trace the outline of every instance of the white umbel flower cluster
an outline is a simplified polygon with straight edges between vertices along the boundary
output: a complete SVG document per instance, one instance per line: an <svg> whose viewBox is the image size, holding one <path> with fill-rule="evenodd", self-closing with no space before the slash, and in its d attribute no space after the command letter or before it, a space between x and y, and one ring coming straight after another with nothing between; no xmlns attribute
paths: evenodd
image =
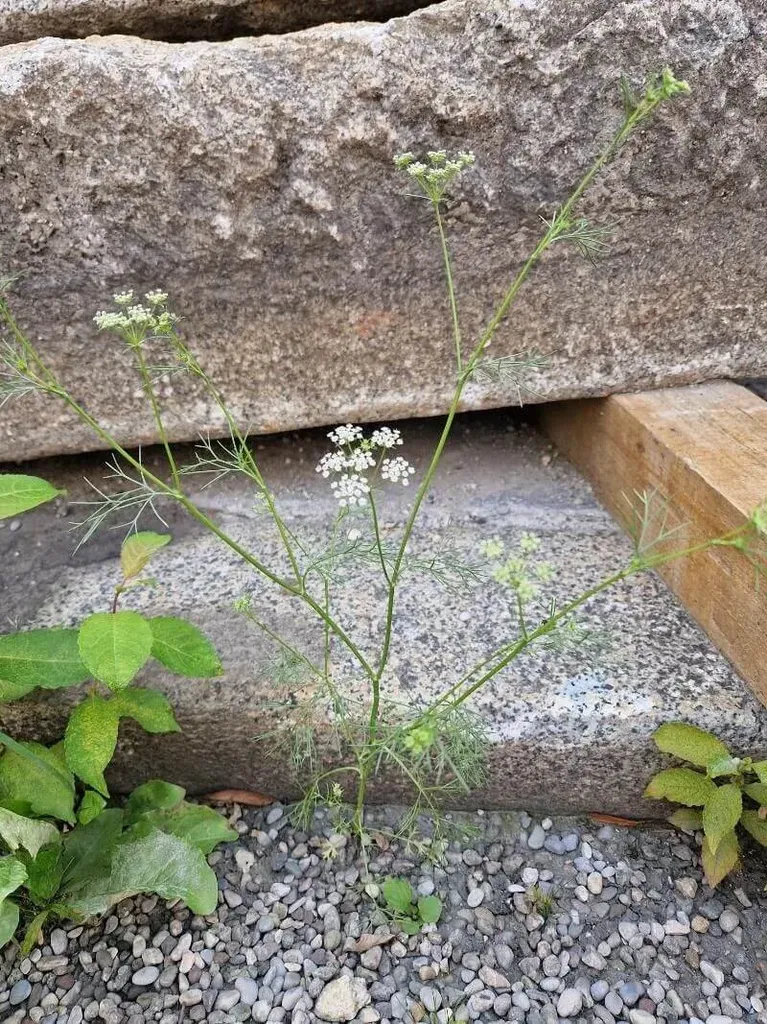
<svg viewBox="0 0 767 1024"><path fill-rule="evenodd" d="M342 508L366 505L371 489L371 483L367 471L380 472L381 479L407 486L410 477L416 470L402 457L382 458L383 453L403 443L400 431L389 427L377 427L367 439L361 427L349 423L335 428L327 435L336 449L323 455L316 467L316 471L326 479L332 476L331 487Z"/></svg>
<svg viewBox="0 0 767 1024"><path fill-rule="evenodd" d="M384 459L381 465L381 477L393 483L402 483L403 486L407 486L409 482L409 476L415 473L414 468L403 458L398 456L394 458Z"/></svg>
<svg viewBox="0 0 767 1024"><path fill-rule="evenodd" d="M110 311L104 310L97 312L93 319L99 330L118 333L132 344L139 344L144 337L150 335L167 335L171 333L179 319L166 308L168 294L157 289L144 294L145 304L137 301L132 291L117 293L113 297L117 310Z"/></svg>

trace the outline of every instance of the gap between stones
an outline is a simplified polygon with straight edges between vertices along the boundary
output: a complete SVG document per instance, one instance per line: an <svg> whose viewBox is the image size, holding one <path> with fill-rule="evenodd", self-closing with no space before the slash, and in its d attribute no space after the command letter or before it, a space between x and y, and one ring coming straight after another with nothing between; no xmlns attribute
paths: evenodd
<svg viewBox="0 0 767 1024"><path fill-rule="evenodd" d="M123 35L136 36L149 40L178 44L188 42L224 42L238 38L287 34L327 24L363 22L381 23L436 5L433 0L330 0L300 0L296 4L286 5L283 0L250 0L226 8L214 3L192 4L193 10L185 12L180 3L174 11L158 11L148 4L138 3L133 12L122 3L111 10L108 3L93 17L63 10L50 9L35 15L21 13L0 18L0 46L23 42L32 42L45 36L67 39L81 39L91 35Z"/></svg>

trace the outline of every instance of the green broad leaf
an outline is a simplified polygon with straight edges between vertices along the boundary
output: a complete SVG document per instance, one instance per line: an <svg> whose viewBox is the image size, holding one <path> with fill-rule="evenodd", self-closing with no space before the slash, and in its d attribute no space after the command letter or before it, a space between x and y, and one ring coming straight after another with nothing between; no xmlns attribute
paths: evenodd
<svg viewBox="0 0 767 1024"><path fill-rule="evenodd" d="M79 824L86 825L96 818L103 811L106 806L106 800L98 793L92 790L87 790L83 796L77 811L77 820Z"/></svg>
<svg viewBox="0 0 767 1024"><path fill-rule="evenodd" d="M4 900L0 902L0 950L13 938L19 923L19 909L17 905L9 900Z"/></svg>
<svg viewBox="0 0 767 1024"><path fill-rule="evenodd" d="M172 707L166 696L157 690L147 688L131 687L120 691L111 702L119 716L133 718L147 732L153 734L179 732L179 727L175 719Z"/></svg>
<svg viewBox="0 0 767 1024"><path fill-rule="evenodd" d="M761 818L758 811L747 810L743 812L740 820L742 825L757 842L764 846L767 846L767 819Z"/></svg>
<svg viewBox="0 0 767 1024"><path fill-rule="evenodd" d="M19 888L27 879L27 871L22 861L15 856L11 855L0 856L0 902Z"/></svg>
<svg viewBox="0 0 767 1024"><path fill-rule="evenodd" d="M437 896L432 895L423 897L418 900L418 910L421 921L426 924L434 924L438 922L441 916L442 910L442 902Z"/></svg>
<svg viewBox="0 0 767 1024"><path fill-rule="evenodd" d="M86 824L80 825L67 834L63 840L63 871L61 889L64 893L74 892L94 878L108 873L113 853L122 833L123 823L123 812L119 809L107 809Z"/></svg>
<svg viewBox="0 0 767 1024"><path fill-rule="evenodd" d="M644 796L653 799L664 799L690 806L704 806L717 788L711 779L700 773L688 768L671 768L660 772L652 778L645 791Z"/></svg>
<svg viewBox="0 0 767 1024"><path fill-rule="evenodd" d="M397 919L395 922L398 928L407 935L417 935L421 930L422 925L420 921L413 918L405 917L406 918Z"/></svg>
<svg viewBox="0 0 767 1024"><path fill-rule="evenodd" d="M727 757L711 763L707 768L707 773L709 777L713 779L725 776L731 776L739 773L742 762L739 758Z"/></svg>
<svg viewBox="0 0 767 1024"><path fill-rule="evenodd" d="M154 893L167 900L182 899L193 913L205 916L213 913L217 905L218 887L216 876L199 849L176 836L160 831L152 831L147 835L133 836L129 833L115 846L108 874L92 876L66 903L73 911L86 917L101 914L124 898L141 893Z"/></svg>
<svg viewBox="0 0 767 1024"><path fill-rule="evenodd" d="M756 762L752 764L752 770L757 776L761 782L767 784L767 760L761 760L763 761Z"/></svg>
<svg viewBox="0 0 767 1024"><path fill-rule="evenodd" d="M742 798L740 788L733 784L727 784L717 788L707 801L703 811L703 826L708 846L712 854L716 853L723 837L734 830L742 814Z"/></svg>
<svg viewBox="0 0 767 1024"><path fill-rule="evenodd" d="M7 635L0 637L0 702L18 699L38 686L50 689L61 688L85 682L91 676L80 657L78 649L78 631L74 629L54 628L49 629L41 628Z"/></svg>
<svg viewBox="0 0 767 1024"><path fill-rule="evenodd" d="M652 736L660 751L702 767L729 757L730 753L725 744L711 734L687 723L675 722L661 725Z"/></svg>
<svg viewBox="0 0 767 1024"><path fill-rule="evenodd" d="M119 611L114 613L95 613L85 620L80 627L78 642L80 656L94 677L115 691L125 689L152 654L152 630L147 620L134 611Z"/></svg>
<svg viewBox="0 0 767 1024"><path fill-rule="evenodd" d="M228 826L225 818L213 809L206 806L183 802L173 809L147 811L139 820L136 827L145 833L149 829L156 829L182 838L198 848L203 854L208 855L219 843L235 841L240 835Z"/></svg>
<svg viewBox="0 0 767 1024"><path fill-rule="evenodd" d="M409 914L412 908L413 896L413 891L411 885L407 880L393 877L388 877L384 882L382 886L382 892L387 905L400 914Z"/></svg>
<svg viewBox="0 0 767 1024"><path fill-rule="evenodd" d="M726 875L736 867L739 859L739 849L737 837L735 831L731 831L722 838L715 852L711 850L707 839L704 839L702 850L702 861L707 884L712 888L716 887Z"/></svg>
<svg viewBox="0 0 767 1024"><path fill-rule="evenodd" d="M41 478L20 474L0 474L0 519L10 518L32 509L51 500L64 492L57 489Z"/></svg>
<svg viewBox="0 0 767 1024"><path fill-rule="evenodd" d="M748 784L743 787L743 792L757 803L763 806L767 806L767 784L761 782Z"/></svg>
<svg viewBox="0 0 767 1024"><path fill-rule="evenodd" d="M185 620L174 617L157 617L149 620L153 638L151 654L173 673L192 678L211 678L219 676L224 672L218 656L211 642L193 625Z"/></svg>
<svg viewBox="0 0 767 1024"><path fill-rule="evenodd" d="M133 790L126 802L125 809L126 822L130 824L146 813L157 810L171 810L181 804L185 796L185 790L181 787L166 782L162 780L151 780Z"/></svg>
<svg viewBox="0 0 767 1024"><path fill-rule="evenodd" d="M48 902L54 897L60 886L64 868L64 849L61 843L42 848L35 858L26 864L28 876L26 885L31 894L38 900L42 902Z"/></svg>
<svg viewBox="0 0 767 1024"><path fill-rule="evenodd" d="M65 731L64 746L67 765L73 773L103 796L108 797L109 793L103 772L113 757L118 737L119 716L113 702L94 694L81 702L71 713Z"/></svg>
<svg viewBox="0 0 767 1024"><path fill-rule="evenodd" d="M30 856L34 858L42 846L58 842L60 837L57 829L53 824L25 817L7 809L0 807L0 836L12 853L20 848L28 852Z"/></svg>
<svg viewBox="0 0 767 1024"><path fill-rule="evenodd" d="M42 931L44 925L51 911L46 909L35 916L28 926L20 946L20 953L23 957L28 956L37 943Z"/></svg>
<svg viewBox="0 0 767 1024"><path fill-rule="evenodd" d="M23 753L8 749L0 758L0 805L20 815L34 817L52 817L74 824L74 809L75 787L74 778L55 748L50 749L37 742L16 743Z"/></svg>
<svg viewBox="0 0 767 1024"><path fill-rule="evenodd" d="M139 575L149 562L153 554L172 540L171 535L147 531L135 533L127 537L122 546L120 557L121 567L125 579L131 579Z"/></svg>
<svg viewBox="0 0 767 1024"><path fill-rule="evenodd" d="M679 828L686 831L698 831L702 829L703 825L703 816L701 811L691 808L680 808L667 818L669 822Z"/></svg>

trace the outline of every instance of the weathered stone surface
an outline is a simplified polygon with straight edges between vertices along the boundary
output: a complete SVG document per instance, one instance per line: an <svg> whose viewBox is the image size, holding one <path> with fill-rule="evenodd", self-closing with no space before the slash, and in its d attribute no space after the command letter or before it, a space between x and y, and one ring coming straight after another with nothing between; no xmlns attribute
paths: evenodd
<svg viewBox="0 0 767 1024"><path fill-rule="evenodd" d="M518 660L481 693L474 707L487 724L492 739L487 787L458 803L488 808L534 807L582 812L595 810L641 816L659 813L657 805L640 799L649 775L663 764L649 737L662 721L683 719L714 730L738 752L767 750L767 713L656 577L637 577L590 604L582 623L609 634L611 644L594 665L582 655L543 653ZM275 646L232 610L232 602L244 592L253 593L259 615L312 657L320 657L322 636L296 601L276 595L235 557L179 514L167 518L175 540L156 557L151 568L159 586L134 591L125 604L156 615L180 613L198 621L219 647L226 673L220 680L196 681L147 670L143 682L163 687L172 697L183 734L148 737L124 723L112 781L120 791L151 777L168 777L196 793L241 786L288 798L299 790L289 766L290 733L274 734L292 712L274 702L289 699L295 685L275 684ZM630 546L570 466L552 458L550 448L532 431L516 429L508 412L463 418L440 469L433 501L425 505L412 552L424 555L452 549L462 560L481 566L480 543L493 536L514 543L524 529L541 535L543 554L558 570L552 590L560 599L592 584L630 557ZM451 594L430 578L410 573L405 577L398 607L387 692L391 698L418 701L437 696L498 645L516 634L515 615L506 594L491 584ZM119 533L106 530L72 556L73 536L49 507L21 518L19 530L0 529L3 629L55 623L76 624L93 611L109 608L118 574ZM263 440L258 459L292 528L317 552L324 549L335 510L327 482L312 470L327 445L321 433ZM254 513L252 492L232 480L194 495L216 522L274 566L283 565L264 516ZM334 610L365 652L375 652L380 644L385 593L369 571L355 572L335 590ZM1 708L2 729L53 739L61 735L67 691L38 691L31 699ZM38 467L76 500L89 494L80 476L99 481L103 456L89 456ZM435 437L435 423L408 424L403 454L422 470ZM403 521L409 491L386 492L381 520L385 533ZM391 802L399 792L391 782L378 786L375 798ZM333 661L350 686L356 685L337 651ZM149 466L157 470L156 454L148 452ZM354 526L367 532L363 516Z"/></svg>
<svg viewBox="0 0 767 1024"><path fill-rule="evenodd" d="M767 102L766 18L760 0L674 0L660 5L599 0L453 0L383 24L329 25L281 36L179 44L115 37L33 42L0 48L3 222L0 231L0 267L27 272L17 291L20 316L74 391L130 444L156 437L126 357L94 332L90 318L116 288L169 288L191 342L244 423L261 432L339 421L443 412L451 389L451 346L438 251L428 209L391 170L391 154L407 149L471 147L479 158L449 210L466 335L474 336L540 230L539 215L551 213L621 117L615 81L621 70L635 80L667 63L692 83L693 96L668 108L628 149L588 198L583 211L601 224L614 225L614 249L596 270L565 249L549 254L494 346L498 354L537 349L549 358L549 368L530 382L542 398L561 398L725 376L767 373L767 247L763 225L767 136L757 128ZM88 432L31 399L2 411L0 458L18 458L93 446ZM176 376L164 388L171 436L180 440L222 427L219 415L191 384ZM466 393L467 408L515 402L513 385L474 386Z"/></svg>
<svg viewBox="0 0 767 1024"><path fill-rule="evenodd" d="M124 0L0 0L0 45L32 40L47 36L82 38L91 35L127 34L179 42L201 39L233 38L238 35L259 35L292 31L324 23L363 20L379 21L401 15L428 4L428 0L269 0Z"/></svg>

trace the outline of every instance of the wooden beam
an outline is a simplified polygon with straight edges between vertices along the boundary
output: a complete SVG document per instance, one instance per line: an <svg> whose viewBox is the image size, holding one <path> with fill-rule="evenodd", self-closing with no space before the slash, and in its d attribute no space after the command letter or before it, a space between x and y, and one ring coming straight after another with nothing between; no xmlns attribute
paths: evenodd
<svg viewBox="0 0 767 1024"><path fill-rule="evenodd" d="M543 429L560 450L590 481L597 496L618 521L625 523L629 509L625 498L636 490L657 489L684 526L679 536L684 544L724 534L742 525L754 508L767 497L767 402L746 389L731 382L715 382L702 385L538 406L536 414ZM767 583L756 588L754 570L737 550L716 548L665 566L660 574L686 608L761 699L767 705Z"/></svg>

